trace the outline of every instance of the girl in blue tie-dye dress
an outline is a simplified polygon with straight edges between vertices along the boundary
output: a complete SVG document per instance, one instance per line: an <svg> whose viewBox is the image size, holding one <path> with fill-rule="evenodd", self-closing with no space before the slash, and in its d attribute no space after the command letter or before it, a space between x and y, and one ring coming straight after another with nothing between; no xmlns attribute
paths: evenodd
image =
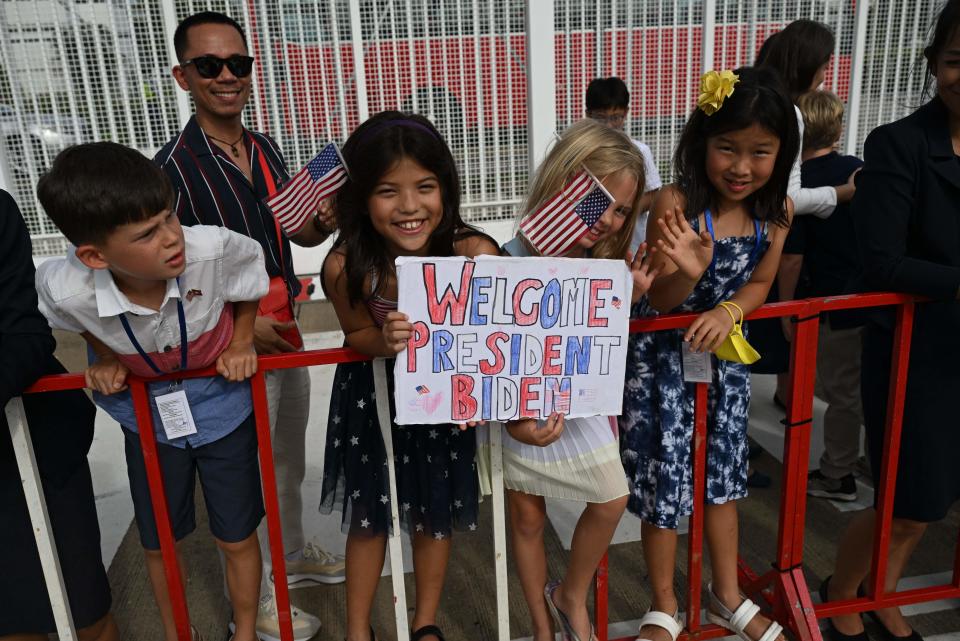
<svg viewBox="0 0 960 641"><path fill-rule="evenodd" d="M694 423L693 402L695 385L684 379L684 353L690 350L688 370L695 363L709 368L707 462L705 530L713 570L708 617L749 641L776 639L780 626L753 612L752 604L739 593L737 578L737 514L735 500L746 496L746 436L750 391L748 366L718 359L712 353L725 341L733 325L733 314L719 304L730 301L748 314L763 303L776 270L793 209L786 195L789 172L800 142L793 107L778 78L770 71L744 68L736 71L705 75L700 105L686 125L675 156L677 182L662 190L653 206L646 238L658 250L660 275L634 312L645 316L673 312L701 312L688 329L636 334L631 337L621 428L621 455L630 486L628 509L643 520L642 537L654 597L650 610L641 621L640 639L675 641L680 628L676 618L678 603L673 588L678 520L693 510L691 444Z"/></svg>

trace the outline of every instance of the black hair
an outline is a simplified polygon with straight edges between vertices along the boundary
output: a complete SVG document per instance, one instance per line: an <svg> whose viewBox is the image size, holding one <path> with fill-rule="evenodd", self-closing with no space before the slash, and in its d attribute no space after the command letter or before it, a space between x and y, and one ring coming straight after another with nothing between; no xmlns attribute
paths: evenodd
<svg viewBox="0 0 960 641"><path fill-rule="evenodd" d="M208 24L221 24L231 26L237 30L246 46L246 39L244 31L238 22L226 15L218 12L210 11L203 11L185 18L177 27L174 34L174 48L178 61L183 61L185 52L187 48L188 30L192 27Z"/></svg>
<svg viewBox="0 0 960 641"><path fill-rule="evenodd" d="M783 226L789 225L785 205L790 171L799 150L800 141L798 125L794 107L778 75L770 69L743 67L733 71L740 77L732 93L712 116L697 108L686 123L677 145L674 158L676 183L686 198L686 217L692 219L714 204L715 187L709 181L706 171L706 152L708 139L728 132L740 130L757 124L779 138L780 145L771 176L766 184L747 198L746 205L754 218Z"/></svg>
<svg viewBox="0 0 960 641"><path fill-rule="evenodd" d="M375 277L377 291L384 285L386 275L393 271L393 260L382 237L374 228L368 210L369 198L382 177L404 158L409 158L436 175L439 183L443 210L442 218L429 240L428 256L453 256L455 241L480 232L465 224L460 215L460 183L455 161L445 141L431 122L423 116L392 111L386 111L374 115L354 130L342 148L342 155L350 173L348 181L336 194L334 206L339 232L332 250L343 247L346 255L344 273L347 279L347 292L351 305L365 301L364 282L371 274Z"/></svg>
<svg viewBox="0 0 960 641"><path fill-rule="evenodd" d="M829 27L819 22L801 18L790 23L783 30L768 37L761 47L756 60L756 66L770 68L779 73L793 102L802 94L809 90L818 69L826 65L835 49L835 37Z"/></svg>
<svg viewBox="0 0 960 641"><path fill-rule="evenodd" d="M595 78L589 84L586 91L585 102L587 112L610 109L627 109L629 106L630 94L624 81L617 77Z"/></svg>
<svg viewBox="0 0 960 641"><path fill-rule="evenodd" d="M173 190L167 177L160 168L136 150L111 142L96 142L69 147L56 156L49 171L40 178L37 188L38 198L46 213L69 241L75 245L103 243L116 228L125 224L144 221L170 207L173 201Z"/></svg>
<svg viewBox="0 0 960 641"><path fill-rule="evenodd" d="M937 59L960 26L960 0L947 0L937 17L928 45L924 49L922 54L925 61L927 73L923 84L922 97L930 96L934 85L935 78L934 69Z"/></svg>

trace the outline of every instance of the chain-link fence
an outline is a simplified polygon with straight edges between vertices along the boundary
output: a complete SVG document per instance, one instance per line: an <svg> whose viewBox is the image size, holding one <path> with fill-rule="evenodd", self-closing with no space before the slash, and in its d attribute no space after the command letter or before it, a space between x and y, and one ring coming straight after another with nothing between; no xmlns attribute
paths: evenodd
<svg viewBox="0 0 960 641"><path fill-rule="evenodd" d="M245 122L278 138L292 169L301 166L329 140L341 141L368 115L386 109L421 112L434 120L454 151L463 179L465 216L475 222L510 219L523 195L529 175L528 68L528 23L553 10L556 122L559 129L584 115L584 90L592 77L618 75L632 90L627 133L651 146L664 179L669 180L671 156L681 127L691 109L702 67L729 68L751 63L763 39L795 18L812 18L830 25L838 38L825 85L850 102L847 116L853 125L847 147L856 153L871 128L902 116L919 102L924 69L916 63L940 0L553 0L544 2L449 0L6 0L0 4L0 184L13 193L25 213L38 255L63 252L63 240L39 209L34 194L37 179L59 150L78 141L113 140L152 154L178 131L190 114L189 99L171 79L173 30L180 18L207 8L231 14L245 28L250 51L256 58L253 95Z"/></svg>

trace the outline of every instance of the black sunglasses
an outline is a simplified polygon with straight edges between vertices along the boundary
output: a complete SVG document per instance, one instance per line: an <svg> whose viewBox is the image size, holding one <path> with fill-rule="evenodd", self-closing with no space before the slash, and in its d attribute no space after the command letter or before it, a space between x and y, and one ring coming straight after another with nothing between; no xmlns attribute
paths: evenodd
<svg viewBox="0 0 960 641"><path fill-rule="evenodd" d="M203 55L183 61L179 65L184 68L192 63L201 77L209 79L217 78L221 73L225 64L233 75L239 78L244 78L251 74L254 58L249 56L233 55L225 59L210 55Z"/></svg>

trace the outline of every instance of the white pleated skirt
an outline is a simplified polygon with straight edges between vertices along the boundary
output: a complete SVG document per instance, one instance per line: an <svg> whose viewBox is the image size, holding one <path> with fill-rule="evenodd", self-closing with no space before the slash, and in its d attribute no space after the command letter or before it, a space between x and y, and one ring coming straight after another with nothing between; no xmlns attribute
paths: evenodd
<svg viewBox="0 0 960 641"><path fill-rule="evenodd" d="M609 417L583 417L567 419L560 438L546 447L524 444L511 437L505 428L502 432L503 451L504 485L509 489L535 495L552 498L602 503L628 495L628 487L620 458L618 439ZM490 452L488 426L477 428L478 445L477 452L482 491L487 495L491 492L489 460Z"/></svg>

